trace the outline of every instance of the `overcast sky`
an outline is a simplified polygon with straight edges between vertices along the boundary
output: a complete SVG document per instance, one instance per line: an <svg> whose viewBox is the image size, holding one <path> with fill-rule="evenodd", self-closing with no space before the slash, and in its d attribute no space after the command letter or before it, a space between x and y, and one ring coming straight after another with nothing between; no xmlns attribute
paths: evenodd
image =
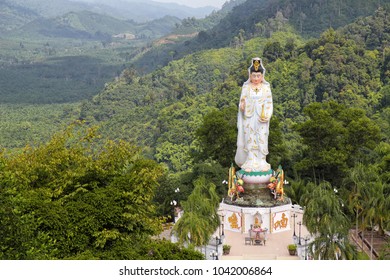
<svg viewBox="0 0 390 280"><path fill-rule="evenodd" d="M152 1L161 2L166 2L164 3L171 2L176 3L184 5L191 7L195 7L212 6L219 8L223 7L221 6L228 0L154 0Z"/></svg>

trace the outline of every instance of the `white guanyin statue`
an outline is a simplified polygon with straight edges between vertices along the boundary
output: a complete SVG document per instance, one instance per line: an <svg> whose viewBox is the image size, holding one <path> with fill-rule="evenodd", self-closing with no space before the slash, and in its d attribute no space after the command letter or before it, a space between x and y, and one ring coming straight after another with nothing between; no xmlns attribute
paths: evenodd
<svg viewBox="0 0 390 280"><path fill-rule="evenodd" d="M237 124L238 128L237 149L235 159L236 164L247 173L252 173L257 172L266 173L271 170L271 165L265 160L268 153L268 141L270 120L273 112L273 106L272 95L269 83L265 81L264 77L265 71L260 58L257 57L252 59L252 65L248 68L249 78L243 85L240 99Z"/></svg>

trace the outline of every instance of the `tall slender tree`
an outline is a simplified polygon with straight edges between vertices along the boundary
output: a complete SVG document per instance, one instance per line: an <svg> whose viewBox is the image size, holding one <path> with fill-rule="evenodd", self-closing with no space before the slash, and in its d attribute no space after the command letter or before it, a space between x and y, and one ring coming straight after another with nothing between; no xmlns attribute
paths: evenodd
<svg viewBox="0 0 390 280"><path fill-rule="evenodd" d="M368 226L371 230L371 240L373 235L373 227L377 226L379 235L384 235L384 230L388 227L390 218L390 200L388 194L387 196L389 186L381 180L377 167L373 165L358 164L350 170L347 177L345 178L344 183L349 192L348 205L351 211L355 212L356 222L356 233L357 235L360 228L362 232L362 242L361 246L363 249L364 243L364 232ZM359 220L361 220L360 227L359 227Z"/></svg>
<svg viewBox="0 0 390 280"><path fill-rule="evenodd" d="M370 181L370 175L375 173L370 172L371 167L368 167L360 163L353 167L355 168L350 169L346 177L343 182L344 185L348 191L349 195L348 196L348 205L349 209L355 213L355 228L356 240L360 239L359 238L359 219L361 219L364 208L364 197L363 197L365 189L365 185ZM361 246L363 249L363 242Z"/></svg>
<svg viewBox="0 0 390 280"><path fill-rule="evenodd" d="M317 259L352 259L356 258L356 251L353 246L349 243L348 236L350 226L350 222L348 218L343 212L343 202L337 195L331 184L327 182L321 182L319 185L311 184L312 191L307 193L302 197L305 207L305 212L303 218L303 222L309 231L315 238L314 242L311 243L309 247L311 249L313 256Z"/></svg>
<svg viewBox="0 0 390 280"><path fill-rule="evenodd" d="M175 225L173 232L176 233L180 243L184 243L191 244L195 246L199 246L206 245L209 241L212 235L218 227L220 222L217 211L219 203L219 198L217 194L215 185L206 181L205 177L199 177L194 183L195 187L187 201L182 202L184 213Z"/></svg>

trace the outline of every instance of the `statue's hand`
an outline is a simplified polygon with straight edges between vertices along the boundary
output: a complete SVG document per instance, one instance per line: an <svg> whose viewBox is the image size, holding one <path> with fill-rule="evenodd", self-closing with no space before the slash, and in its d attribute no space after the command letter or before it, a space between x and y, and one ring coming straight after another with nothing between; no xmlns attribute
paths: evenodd
<svg viewBox="0 0 390 280"><path fill-rule="evenodd" d="M240 105L240 109L243 113L245 111L246 101L245 103L245 98L243 98L244 99L241 99Z"/></svg>
<svg viewBox="0 0 390 280"><path fill-rule="evenodd" d="M259 118L259 121L263 123L265 123L269 121L269 119L267 118Z"/></svg>

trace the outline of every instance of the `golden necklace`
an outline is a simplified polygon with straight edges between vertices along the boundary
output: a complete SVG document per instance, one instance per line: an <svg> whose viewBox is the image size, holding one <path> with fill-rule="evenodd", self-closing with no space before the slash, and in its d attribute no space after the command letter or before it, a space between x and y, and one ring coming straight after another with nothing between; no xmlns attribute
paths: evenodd
<svg viewBox="0 0 390 280"><path fill-rule="evenodd" d="M262 83L259 84L261 85L255 86L251 85L251 87L257 94L259 92L262 86Z"/></svg>

